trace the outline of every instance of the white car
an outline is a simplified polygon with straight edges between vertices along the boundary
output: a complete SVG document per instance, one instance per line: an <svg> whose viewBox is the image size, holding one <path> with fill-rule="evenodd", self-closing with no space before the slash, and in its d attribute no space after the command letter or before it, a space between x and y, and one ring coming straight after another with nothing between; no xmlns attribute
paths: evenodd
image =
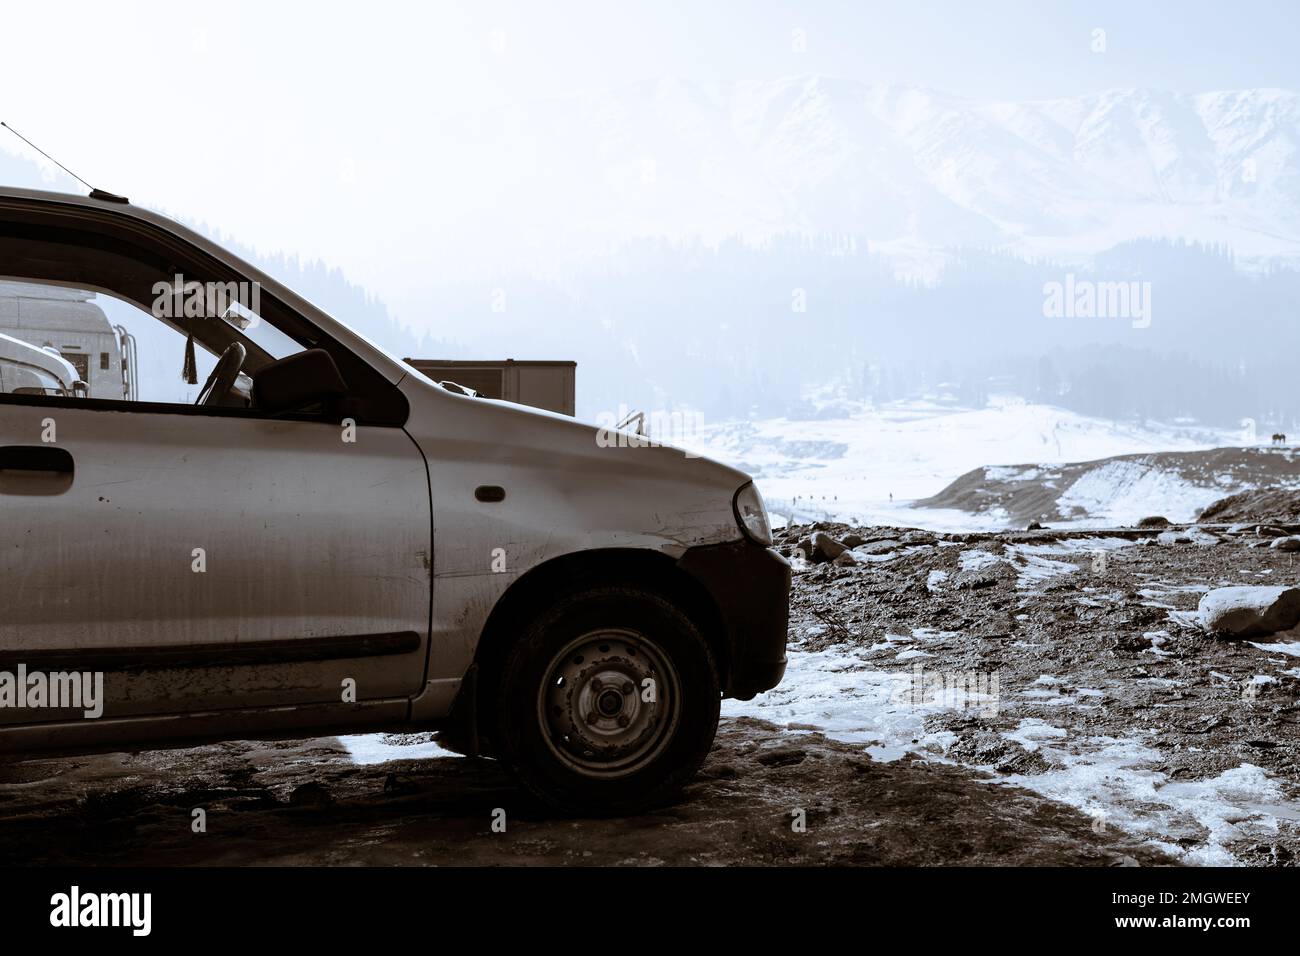
<svg viewBox="0 0 1300 956"><path fill-rule="evenodd" d="M177 371L218 356L196 404L75 398L60 394L0 393L0 568L0 674L103 674L102 715L90 717L68 700L0 701L0 752L15 754L134 749L229 739L440 728L458 749L504 760L533 794L563 811L623 813L664 801L697 769L713 742L722 696L748 698L778 684L784 671L790 570L772 544L763 502L745 473L668 448L598 441L598 429L563 416L443 389L245 262L181 225L104 193L84 197L0 188L0 280L94 291L165 327ZM194 289L239 290L239 312L191 309Z"/></svg>
<svg viewBox="0 0 1300 956"><path fill-rule="evenodd" d="M75 367L56 352L4 334L0 332L0 393L55 395L61 396L86 395L86 384L79 379Z"/></svg>

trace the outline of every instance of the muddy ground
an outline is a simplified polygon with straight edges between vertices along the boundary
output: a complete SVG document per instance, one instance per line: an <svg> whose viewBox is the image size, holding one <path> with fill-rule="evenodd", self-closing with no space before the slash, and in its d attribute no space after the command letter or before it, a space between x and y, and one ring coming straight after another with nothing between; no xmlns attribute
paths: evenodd
<svg viewBox="0 0 1300 956"><path fill-rule="evenodd" d="M1202 588L1225 583L1285 583L1300 579L1294 556L1263 548L1253 531L1214 533L1215 543L1156 546L1146 534L1017 534L942 536L888 529L854 529L861 539L856 566L814 564L795 558L791 669L782 689L739 708L728 704L713 753L678 805L629 820L553 819L530 804L494 762L448 756L359 765L336 738L274 743L239 742L193 749L0 764L0 864L751 865L1111 865L1224 862L1290 866L1300 855L1300 814L1289 817L1300 791L1300 659L1289 652L1207 637L1189 622ZM911 680L918 663L929 672L998 674L998 698L921 705L914 736L872 740L872 707L910 708L895 695L888 705L851 695L858 678ZM848 683L831 697L801 696L812 662L838 661L838 676ZM838 708L865 715L859 729L834 720ZM193 832L194 809L206 812L206 833ZM505 810L505 833L491 827L497 809ZM786 548L811 529L790 531Z"/></svg>
<svg viewBox="0 0 1300 956"><path fill-rule="evenodd" d="M772 725L746 718L726 719L711 758L678 805L632 819L553 820L527 802L499 766L489 760L447 758L356 766L334 739L269 744L239 743L181 751L105 756L76 761L33 761L5 767L0 788L0 863L119 865L676 865L865 864L869 865L1010 864L1128 865L1163 862L1163 856L1122 833L1097 833L1088 816L1029 792L991 787L983 775L919 759L877 764L854 747L806 734L792 742ZM207 810L207 833L191 832L195 807ZM505 809L505 833L492 831L495 809ZM795 829L796 810L803 810L803 831Z"/></svg>
<svg viewBox="0 0 1300 956"><path fill-rule="evenodd" d="M859 544L855 567L805 563L793 544L813 529L793 528L785 540L798 568L791 627L802 651L852 648L851 663L867 672L921 670L909 683L943 703L944 693L925 683L936 675L997 675L995 707L979 698L926 707L916 751L988 770L1004 780L1065 798L1105 825L1125 827L1188 863L1295 864L1300 855L1300 630L1246 641L1210 637L1198 625L1195 610L1204 591L1226 585L1294 585L1300 582L1300 556L1267 547L1282 528L1201 527L1177 542L1136 530L946 535L826 526L824 530Z"/></svg>

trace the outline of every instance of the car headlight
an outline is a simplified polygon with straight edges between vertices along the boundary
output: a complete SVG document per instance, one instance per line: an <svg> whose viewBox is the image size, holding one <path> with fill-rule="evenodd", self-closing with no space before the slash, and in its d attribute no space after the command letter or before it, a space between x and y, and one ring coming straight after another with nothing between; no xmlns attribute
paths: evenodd
<svg viewBox="0 0 1300 956"><path fill-rule="evenodd" d="M773 542L772 535L764 500L751 481L738 490L733 501L733 509L740 528L750 539L764 546L771 546Z"/></svg>

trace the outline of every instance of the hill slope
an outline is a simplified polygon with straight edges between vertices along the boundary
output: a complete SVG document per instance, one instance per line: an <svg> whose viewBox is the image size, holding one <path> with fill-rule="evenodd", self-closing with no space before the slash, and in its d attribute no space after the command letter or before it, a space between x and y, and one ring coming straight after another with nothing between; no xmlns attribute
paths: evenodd
<svg viewBox="0 0 1300 956"><path fill-rule="evenodd" d="M993 479L1016 469L984 469L983 463L1001 460L1035 461L1037 468L1081 467L1065 464L1120 455L1135 456L1206 449L1229 440L1226 432L1185 427L1116 423L1010 397L994 396L988 408L968 409L925 400L898 401L871 407L862 403L835 402L824 405L804 419L781 418L717 424L687 436L662 435L663 440L733 464L754 476L774 515L797 521L834 520L915 525L943 530L970 530L1006 527L1008 516L997 511L998 501L949 492L953 485ZM1231 481L1195 504L1198 508L1243 486ZM1035 478L1027 472L1020 478L1026 486ZM931 510L910 507L914 499Z"/></svg>
<svg viewBox="0 0 1300 956"><path fill-rule="evenodd" d="M1259 519L1257 495L1260 488L1275 494L1300 487L1300 455L1294 448L1230 447L1199 451L1167 452L1123 455L1085 462L1051 465L987 466L971 470L933 496L915 502L917 507L951 509L999 518L1014 526L1034 521L1129 525L1148 515L1160 515L1175 521L1189 521L1230 495L1247 492L1248 498L1237 498L1237 507L1218 506L1213 513L1216 521Z"/></svg>

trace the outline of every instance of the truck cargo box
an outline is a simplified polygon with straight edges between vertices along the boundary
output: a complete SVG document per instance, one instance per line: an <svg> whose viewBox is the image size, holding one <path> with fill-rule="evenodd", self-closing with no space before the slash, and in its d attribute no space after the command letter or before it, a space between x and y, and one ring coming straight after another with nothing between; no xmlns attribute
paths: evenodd
<svg viewBox="0 0 1300 956"><path fill-rule="evenodd" d="M477 392L485 397L515 402L572 416L575 411L575 386L576 362L536 360L529 361L503 360L442 360L405 358L407 363L435 382L450 381Z"/></svg>

